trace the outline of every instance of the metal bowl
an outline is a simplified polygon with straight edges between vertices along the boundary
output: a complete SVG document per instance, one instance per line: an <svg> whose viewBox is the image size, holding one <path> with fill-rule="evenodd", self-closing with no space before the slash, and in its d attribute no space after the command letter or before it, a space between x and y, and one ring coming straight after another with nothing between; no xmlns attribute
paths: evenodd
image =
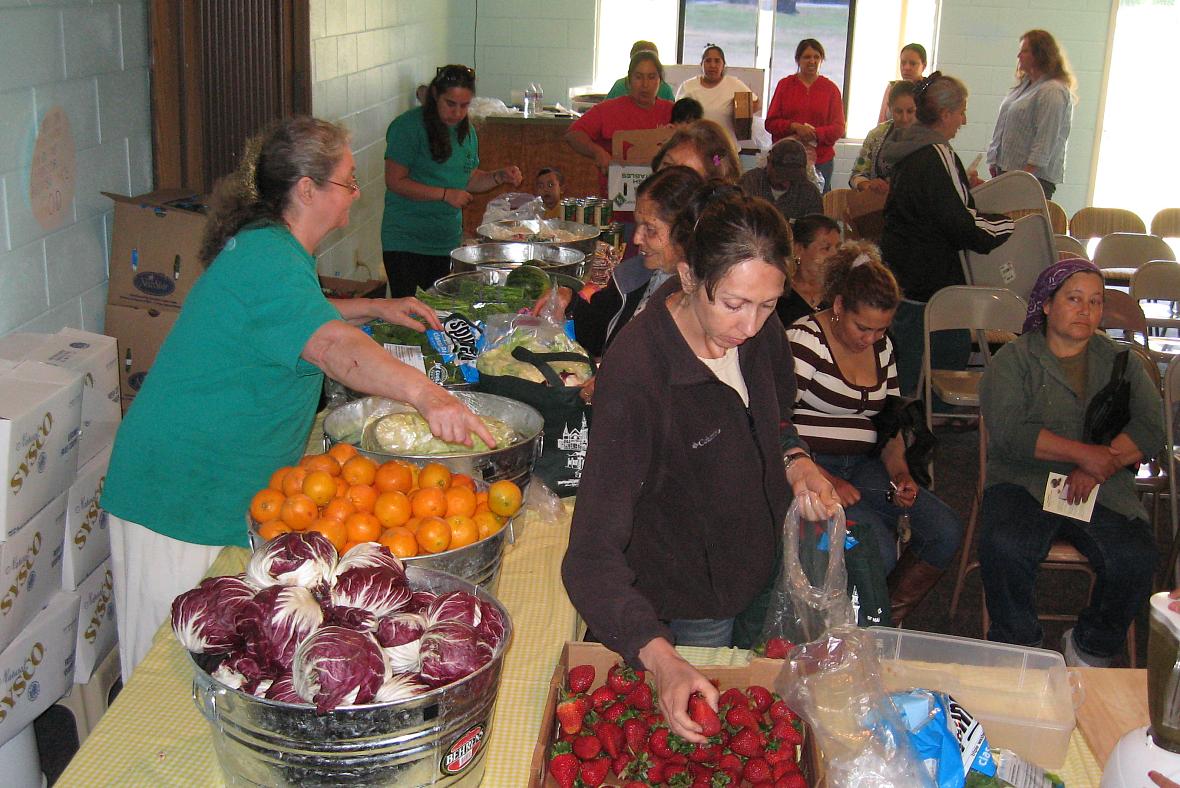
<svg viewBox="0 0 1180 788"><path fill-rule="evenodd" d="M476 270L450 274L437 280L429 290L442 296L455 297L459 295L463 283L471 281L490 286L503 286L512 270L508 269L486 267L481 267ZM545 273L549 275L554 284L570 288L576 293L581 290L584 285L582 280L564 273L555 272L551 269L543 269Z"/></svg>
<svg viewBox="0 0 1180 788"><path fill-rule="evenodd" d="M488 243L459 247L451 252L451 272L456 273L477 270L488 267L502 269L507 271L524 264L534 265L548 272L564 273L580 279L584 276L586 255L577 249L536 243L515 242L511 243Z"/></svg>
<svg viewBox="0 0 1180 788"><path fill-rule="evenodd" d="M468 451L463 453L434 455L395 455L365 448L363 437L365 427L374 417L411 410L408 405L381 397L366 397L338 407L326 414L323 426L326 445L342 442L356 446L361 453L380 463L394 458L420 465L430 462L439 462L454 472L463 473L490 483L503 479L511 480L524 490L542 448L544 419L536 409L519 401L480 392L454 391L455 395L475 413L504 421L521 436L521 440L513 444L483 452Z"/></svg>
<svg viewBox="0 0 1180 788"><path fill-rule="evenodd" d="M601 233L600 229L592 225L556 219L543 220L503 220L484 224L478 227L476 231L479 236L493 242L530 242L578 249L588 256L594 253L596 243ZM535 235L561 238L564 240L535 240L529 237Z"/></svg>

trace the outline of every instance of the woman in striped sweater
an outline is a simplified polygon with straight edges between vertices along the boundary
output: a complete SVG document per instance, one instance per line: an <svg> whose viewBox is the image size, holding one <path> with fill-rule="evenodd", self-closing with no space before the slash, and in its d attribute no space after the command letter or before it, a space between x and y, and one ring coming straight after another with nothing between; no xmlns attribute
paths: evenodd
<svg viewBox="0 0 1180 788"><path fill-rule="evenodd" d="M918 487L906 466L904 441L898 434L876 454L877 432L872 418L886 406L886 397L899 395L893 343L886 334L901 298L897 282L872 244L846 241L829 260L825 280L825 299L832 307L804 317L788 327L787 334L794 358L798 392L794 421L820 467L836 489L849 520L872 525L887 570L893 621L897 625L926 596L950 563L961 542L963 527L957 515L933 494ZM912 542L900 559L896 558L896 526L903 511L908 509L912 530Z"/></svg>

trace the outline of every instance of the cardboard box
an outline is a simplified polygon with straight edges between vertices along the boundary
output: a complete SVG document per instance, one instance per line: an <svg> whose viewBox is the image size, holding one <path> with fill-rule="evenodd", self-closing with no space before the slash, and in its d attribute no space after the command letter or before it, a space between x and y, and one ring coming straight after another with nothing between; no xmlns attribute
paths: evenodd
<svg viewBox="0 0 1180 788"><path fill-rule="evenodd" d="M36 616L56 591L60 590L62 557L65 531L65 514L67 494L63 493L26 522L9 534L8 538L0 547L0 650L8 646L26 624Z"/></svg>
<svg viewBox="0 0 1180 788"><path fill-rule="evenodd" d="M108 305L143 306L178 310L192 286L204 269L199 263L198 255L206 223L202 199L190 191L164 190L132 197L102 192L116 203L109 269Z"/></svg>
<svg viewBox="0 0 1180 788"><path fill-rule="evenodd" d="M76 593L58 591L33 623L16 637L0 654L0 744L7 742L72 688L74 675L74 659L80 597Z"/></svg>
<svg viewBox="0 0 1180 788"><path fill-rule="evenodd" d="M650 165L612 163L608 168L607 181L607 196L614 204L614 209L621 211L631 211L635 210L636 192L640 184L652 174L652 169Z"/></svg>
<svg viewBox="0 0 1180 788"><path fill-rule="evenodd" d="M320 276L319 281L324 295L329 298L385 298L387 283L383 280L356 280L334 277Z"/></svg>
<svg viewBox="0 0 1180 788"><path fill-rule="evenodd" d="M81 432L78 451L78 465L84 464L112 441L121 419L118 360L116 340L112 337L64 327L56 334L49 335L16 333L0 338L0 358L16 361L31 360L75 370L81 374L83 384L82 395Z"/></svg>
<svg viewBox="0 0 1180 788"><path fill-rule="evenodd" d="M74 682L81 684L88 682L97 667L117 643L116 613L114 603L112 561L108 558L78 586L77 592L80 598L80 607L77 629Z"/></svg>
<svg viewBox="0 0 1180 788"><path fill-rule="evenodd" d="M738 140L748 140L752 138L753 101L753 93L748 91L735 92L733 99L733 108L735 135Z"/></svg>
<svg viewBox="0 0 1180 788"><path fill-rule="evenodd" d="M167 335L179 315L177 311L166 309L131 307L107 304L104 331L117 339L120 377L121 406L124 413L131 404Z"/></svg>
<svg viewBox="0 0 1180 788"><path fill-rule="evenodd" d="M612 161L607 174L607 197L613 201L615 210L630 211L635 208L635 190L651 173L651 160L674 131L671 127L665 127L657 129L624 131L617 132L612 138Z"/></svg>
<svg viewBox="0 0 1180 788"><path fill-rule="evenodd" d="M17 363L5 362L0 371L0 477L4 482L5 491L0 502L0 542L58 496L64 494L75 478L82 399L82 377L77 371L30 361Z"/></svg>
<svg viewBox="0 0 1180 788"><path fill-rule="evenodd" d="M605 681L609 668L623 660L618 654L597 643L571 641L566 643L551 679L539 734L530 766L529 788L557 788L558 782L547 773L550 747L557 737L555 713L559 695L565 688L566 673L571 666L589 664L595 667L595 682L590 691L602 685ZM696 666L707 678L715 680L722 692L731 687L747 687L756 683L773 691L774 682L782 668L784 661L756 658L745 666ZM823 778L820 758L813 739L805 732L806 743L802 750L800 766L811 788L824 788L826 784ZM612 773L604 785L622 785Z"/></svg>
<svg viewBox="0 0 1180 788"><path fill-rule="evenodd" d="M107 514L99 504L112 447L108 444L106 448L79 469L76 480L67 493L67 500L62 577L62 587L67 590L75 590L82 581L93 573L101 563L109 557L111 549Z"/></svg>

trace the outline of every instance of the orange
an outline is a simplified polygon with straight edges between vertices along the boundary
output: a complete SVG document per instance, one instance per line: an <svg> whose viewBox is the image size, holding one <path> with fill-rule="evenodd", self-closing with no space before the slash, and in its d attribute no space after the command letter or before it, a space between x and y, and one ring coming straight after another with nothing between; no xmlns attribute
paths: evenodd
<svg viewBox="0 0 1180 788"><path fill-rule="evenodd" d="M431 516L440 517L444 516L446 512L446 496L442 489L435 487L424 487L414 492L410 497L412 513L423 518Z"/></svg>
<svg viewBox="0 0 1180 788"><path fill-rule="evenodd" d="M320 518L311 526L312 530L318 531L328 539L335 547L339 553L344 552L344 547L348 541L346 527L344 524L339 521L325 518Z"/></svg>
<svg viewBox="0 0 1180 788"><path fill-rule="evenodd" d="M492 512L503 517L512 517L519 509L522 502L522 494L520 488L513 482L506 480L501 480L492 484L488 491L488 505Z"/></svg>
<svg viewBox="0 0 1180 788"><path fill-rule="evenodd" d="M277 519L285 498L284 494L268 487L256 493L251 501L250 514L255 521L261 523Z"/></svg>
<svg viewBox="0 0 1180 788"><path fill-rule="evenodd" d="M445 518L450 530L450 542L449 549L457 549L474 543L480 538L478 526L471 517L460 515L455 515Z"/></svg>
<svg viewBox="0 0 1180 788"><path fill-rule="evenodd" d="M450 470L445 466L439 463L432 463L425 464L418 475L418 486L423 489L431 487L436 487L442 489L446 489L450 486L452 474Z"/></svg>
<svg viewBox="0 0 1180 788"><path fill-rule="evenodd" d="M336 484L336 497L345 497L350 486L342 477L335 477L334 480Z"/></svg>
<svg viewBox="0 0 1180 788"><path fill-rule="evenodd" d="M379 492L398 492L409 493L413 486L413 475L409 465L395 460L384 462L376 471L373 485Z"/></svg>
<svg viewBox="0 0 1180 788"><path fill-rule="evenodd" d="M350 444L344 443L336 443L328 450L327 454L334 458L336 461L342 465L352 458L358 455L358 451L356 447Z"/></svg>
<svg viewBox="0 0 1180 788"><path fill-rule="evenodd" d="M384 528L404 525L410 519L412 512L410 500L403 492L385 492L378 496L374 505L373 513Z"/></svg>
<svg viewBox="0 0 1180 788"><path fill-rule="evenodd" d="M488 493L485 489L484 491L476 491L476 500L477 508L481 505L486 507L488 499Z"/></svg>
<svg viewBox="0 0 1180 788"><path fill-rule="evenodd" d="M302 487L302 492L313 500L317 506L324 506L336 496L337 489L336 480L328 472L317 470L307 472Z"/></svg>
<svg viewBox="0 0 1180 788"><path fill-rule="evenodd" d="M499 518L488 510L477 512L472 519L476 525L478 530L479 538L483 539L499 531L504 524Z"/></svg>
<svg viewBox="0 0 1180 788"><path fill-rule="evenodd" d="M389 549L391 553L399 558L407 558L417 556L419 548L415 535L404 527L399 526L385 530L377 541Z"/></svg>
<svg viewBox="0 0 1180 788"><path fill-rule="evenodd" d="M302 492L302 486L308 471L304 468L300 467L293 467L283 476L282 485L282 492L288 496L294 495Z"/></svg>
<svg viewBox="0 0 1180 788"><path fill-rule="evenodd" d="M474 493L475 491L475 484L473 478L466 474L456 473L451 476L451 486L454 487L459 486L466 487Z"/></svg>
<svg viewBox="0 0 1180 788"><path fill-rule="evenodd" d="M476 505L475 493L469 488L462 486L453 486L445 490L446 516L458 515L469 517L474 513Z"/></svg>
<svg viewBox="0 0 1180 788"><path fill-rule="evenodd" d="M346 518L357 511L355 505L345 497L335 497L322 509L321 516L330 519L336 519L343 522Z"/></svg>
<svg viewBox="0 0 1180 788"><path fill-rule="evenodd" d="M427 517L422 520L415 535L417 542L424 552L431 553L439 553L448 549L450 541L450 528L445 521L437 517Z"/></svg>
<svg viewBox="0 0 1180 788"><path fill-rule="evenodd" d="M341 472L341 465L336 459L327 454L315 454L313 455L307 455L302 458L299 465L306 468L310 471L315 470L321 470L326 472L333 476L339 476Z"/></svg>
<svg viewBox="0 0 1180 788"><path fill-rule="evenodd" d="M287 497L282 506L280 516L282 521L296 531L306 530L318 516L318 508L315 502L307 495L300 493Z"/></svg>
<svg viewBox="0 0 1180 788"><path fill-rule="evenodd" d="M341 475L350 485L359 484L365 484L372 485L375 479L378 464L370 458L358 455L346 461L342 467Z"/></svg>
<svg viewBox="0 0 1180 788"><path fill-rule="evenodd" d="M338 550L338 553L341 555L348 553L352 548L357 546L360 542L350 542L345 543L343 547Z"/></svg>
<svg viewBox="0 0 1180 788"><path fill-rule="evenodd" d="M402 526L412 533L416 533L419 526L423 518L417 516L413 516Z"/></svg>
<svg viewBox="0 0 1180 788"><path fill-rule="evenodd" d="M361 542L374 541L379 537L383 529L381 524L373 514L363 512L359 512L350 516L344 521L347 537L349 541Z"/></svg>
<svg viewBox="0 0 1180 788"><path fill-rule="evenodd" d="M269 480L268 487L278 491L283 491L283 481L287 473L291 470L291 466L285 466L274 471Z"/></svg>
<svg viewBox="0 0 1180 788"><path fill-rule="evenodd" d="M357 485L349 487L345 498L351 502L358 511L365 512L372 512L376 500L378 496L377 490L374 487L366 485Z"/></svg>
<svg viewBox="0 0 1180 788"><path fill-rule="evenodd" d="M258 529L259 536L267 541L271 540L281 534L291 532L291 528L280 520L275 519L261 524Z"/></svg>

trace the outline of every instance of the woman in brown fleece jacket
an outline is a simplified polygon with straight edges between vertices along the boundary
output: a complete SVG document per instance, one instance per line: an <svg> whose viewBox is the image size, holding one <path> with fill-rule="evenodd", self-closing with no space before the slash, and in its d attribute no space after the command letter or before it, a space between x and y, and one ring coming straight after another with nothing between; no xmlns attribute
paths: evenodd
<svg viewBox="0 0 1180 788"><path fill-rule="evenodd" d="M825 518L837 504L834 490L810 459L790 420L795 394L793 363L774 305L786 286L791 233L781 215L766 200L742 197L739 190L714 183L704 186L676 221L673 237L686 254L678 274L653 295L646 310L625 327L608 351L597 385L591 440L563 570L566 591L594 635L633 665L653 671L662 709L674 732L693 742L703 741L699 726L685 713L689 695L699 690L715 708L718 690L675 652L673 645L729 646L734 618L771 582L783 519L792 495L800 495L809 518Z"/></svg>

